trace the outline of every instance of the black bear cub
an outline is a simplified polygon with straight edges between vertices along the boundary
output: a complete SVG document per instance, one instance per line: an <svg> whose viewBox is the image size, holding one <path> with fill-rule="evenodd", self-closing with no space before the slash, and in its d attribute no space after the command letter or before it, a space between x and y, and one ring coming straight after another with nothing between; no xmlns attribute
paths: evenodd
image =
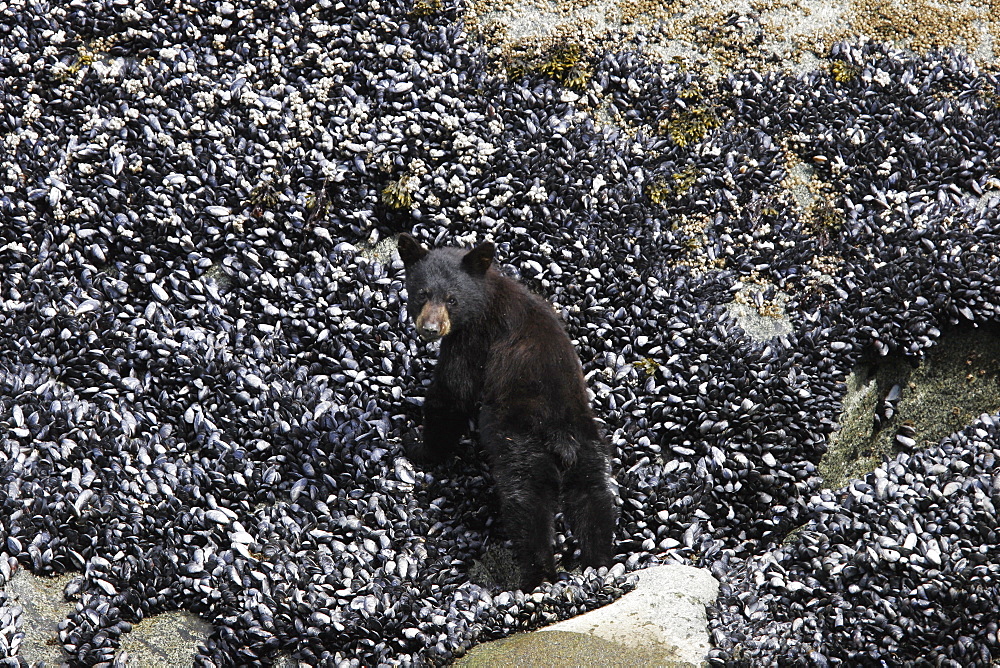
<svg viewBox="0 0 1000 668"><path fill-rule="evenodd" d="M523 590L555 576L554 547L554 515L561 506L581 547L583 565L610 566L616 513L609 483L609 446L599 432L590 407L580 361L552 306L517 282L500 274L493 266L494 244L483 243L470 250L448 247L427 250L406 233L399 237L398 250L405 267L409 314L419 335L426 341L442 340L435 376L424 401L423 443L410 447L411 458L428 464L440 461L453 452L477 409L479 434L499 495L502 520L515 547Z"/></svg>

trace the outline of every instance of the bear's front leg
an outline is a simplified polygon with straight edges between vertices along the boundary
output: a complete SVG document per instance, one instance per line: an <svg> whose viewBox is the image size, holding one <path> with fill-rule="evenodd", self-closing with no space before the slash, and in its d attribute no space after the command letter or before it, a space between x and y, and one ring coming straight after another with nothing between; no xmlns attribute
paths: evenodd
<svg viewBox="0 0 1000 668"><path fill-rule="evenodd" d="M425 400L423 411L424 417L422 441L410 443L406 454L415 462L426 465L432 465L442 462L454 453L461 438L468 430L468 414L455 408L456 403L451 394L437 383L432 383Z"/></svg>

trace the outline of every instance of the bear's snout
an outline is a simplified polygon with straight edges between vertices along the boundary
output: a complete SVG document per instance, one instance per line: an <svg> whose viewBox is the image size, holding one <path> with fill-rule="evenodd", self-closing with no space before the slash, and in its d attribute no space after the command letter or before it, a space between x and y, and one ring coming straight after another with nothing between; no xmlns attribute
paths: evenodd
<svg viewBox="0 0 1000 668"><path fill-rule="evenodd" d="M450 332L451 324L448 311L445 305L440 303L427 303L422 309L416 320L416 327L418 335L426 341L434 341L445 336Z"/></svg>

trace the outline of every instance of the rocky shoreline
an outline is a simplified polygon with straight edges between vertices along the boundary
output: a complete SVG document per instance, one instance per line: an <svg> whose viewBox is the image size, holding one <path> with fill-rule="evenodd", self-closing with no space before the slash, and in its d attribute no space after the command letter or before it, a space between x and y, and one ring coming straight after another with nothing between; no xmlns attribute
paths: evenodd
<svg viewBox="0 0 1000 668"><path fill-rule="evenodd" d="M994 327L1000 303L999 88L992 46L998 23L988 8L907 3L896 22L870 4L567 5L531 25L532 4L487 8L438 0L244 3L104 2L61 5L15 1L0 6L0 136L3 140L0 251L0 661L27 664L30 620L17 577L70 574L54 646L71 665L146 665L127 643L162 614L182 610L207 624L188 651L195 666L448 664L474 646L625 602L645 568L678 563L703 567L721 584L707 611L711 665L992 665L998 652L1000 452ZM488 476L472 440L456 463L421 471L403 456L435 358L406 324L401 264L392 255L393 237L405 230L428 245L492 240L504 268L554 303L580 353L595 405L617 454L613 467L621 509L614 568L579 571L571 532L557 534L563 574L531 593L509 590Z"/></svg>

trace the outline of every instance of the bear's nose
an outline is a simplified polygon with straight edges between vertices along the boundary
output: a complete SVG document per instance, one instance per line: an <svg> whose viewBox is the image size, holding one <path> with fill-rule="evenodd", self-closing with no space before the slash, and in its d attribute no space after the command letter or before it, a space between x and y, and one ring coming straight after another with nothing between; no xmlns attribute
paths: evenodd
<svg viewBox="0 0 1000 668"><path fill-rule="evenodd" d="M416 320L416 328L419 335L424 339L428 341L432 341L444 337L450 332L451 326L448 311L443 305L435 304L426 304Z"/></svg>

